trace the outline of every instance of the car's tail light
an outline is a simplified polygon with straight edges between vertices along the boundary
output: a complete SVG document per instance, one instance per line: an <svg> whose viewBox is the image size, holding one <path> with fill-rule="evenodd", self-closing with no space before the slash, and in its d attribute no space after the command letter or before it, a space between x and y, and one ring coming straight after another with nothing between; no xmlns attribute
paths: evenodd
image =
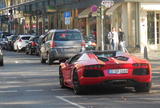
<svg viewBox="0 0 160 108"><path fill-rule="evenodd" d="M22 42L22 39L19 39L19 42Z"/></svg>
<svg viewBox="0 0 160 108"><path fill-rule="evenodd" d="M149 65L146 63L134 63L133 66L135 68L149 68Z"/></svg>
<svg viewBox="0 0 160 108"><path fill-rule="evenodd" d="M34 42L31 43L32 46L36 46L36 43Z"/></svg>
<svg viewBox="0 0 160 108"><path fill-rule="evenodd" d="M50 44L50 48L55 48L56 45L54 41L51 41Z"/></svg>
<svg viewBox="0 0 160 108"><path fill-rule="evenodd" d="M94 42L90 45L95 46L96 46L96 43Z"/></svg>
<svg viewBox="0 0 160 108"><path fill-rule="evenodd" d="M86 68L84 69L102 69L106 66L102 65L89 65L84 67Z"/></svg>
<svg viewBox="0 0 160 108"><path fill-rule="evenodd" d="M85 47L86 46L84 40L81 44L82 47Z"/></svg>
<svg viewBox="0 0 160 108"><path fill-rule="evenodd" d="M149 69L143 68L138 68L133 70L133 75L149 75Z"/></svg>

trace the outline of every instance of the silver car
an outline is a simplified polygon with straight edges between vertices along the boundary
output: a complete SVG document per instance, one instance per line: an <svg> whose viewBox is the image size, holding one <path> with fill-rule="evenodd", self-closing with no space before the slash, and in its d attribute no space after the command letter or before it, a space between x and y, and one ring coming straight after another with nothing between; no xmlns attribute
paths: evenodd
<svg viewBox="0 0 160 108"><path fill-rule="evenodd" d="M3 54L1 46L0 47L0 66L3 66Z"/></svg>
<svg viewBox="0 0 160 108"><path fill-rule="evenodd" d="M85 43L82 36L81 32L78 30L72 29L74 30L51 30L46 34L44 39L43 40L40 50L41 56L41 63L46 63L47 60L48 62L48 64L52 64L54 60L59 60L60 62L65 60L70 57L71 57L81 51L84 51L85 49Z"/></svg>

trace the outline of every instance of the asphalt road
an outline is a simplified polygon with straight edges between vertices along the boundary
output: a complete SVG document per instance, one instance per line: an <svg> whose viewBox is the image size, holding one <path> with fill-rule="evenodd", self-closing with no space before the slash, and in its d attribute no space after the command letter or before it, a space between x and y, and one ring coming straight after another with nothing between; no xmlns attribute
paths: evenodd
<svg viewBox="0 0 160 108"><path fill-rule="evenodd" d="M98 90L91 91L87 94L78 96L73 94L72 89L62 89L59 87L58 74L58 62L51 66L40 63L39 57L35 56L26 55L22 53L9 52L5 52L5 63L4 67L0 67L0 108L154 108L160 108L160 60L153 60L151 61L153 69L153 85L152 90L148 93L137 93L131 88L122 89L114 90L108 90L104 91Z"/></svg>

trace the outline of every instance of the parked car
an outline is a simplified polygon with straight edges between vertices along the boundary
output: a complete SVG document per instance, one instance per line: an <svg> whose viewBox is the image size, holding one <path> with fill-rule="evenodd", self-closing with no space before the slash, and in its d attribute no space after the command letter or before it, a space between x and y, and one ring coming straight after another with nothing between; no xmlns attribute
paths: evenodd
<svg viewBox="0 0 160 108"><path fill-rule="evenodd" d="M84 51L85 49L85 43L82 36L80 31L75 29L73 30L50 30L46 36L45 37L40 49L41 53L41 63L46 63L46 59L48 62L48 64L52 64L54 60L59 60L60 62L63 61L68 58L71 57L81 51Z"/></svg>
<svg viewBox="0 0 160 108"><path fill-rule="evenodd" d="M95 50L96 48L96 38L95 40L94 36L90 35L91 36L86 36L84 37L85 43L86 47L85 45L86 49L87 50Z"/></svg>
<svg viewBox="0 0 160 108"><path fill-rule="evenodd" d="M37 50L39 37L31 37L29 40L29 42L26 47L25 52L27 54L31 54L29 55L36 54L37 55L38 54Z"/></svg>
<svg viewBox="0 0 160 108"><path fill-rule="evenodd" d="M36 51L37 55L40 55L40 50L42 43L43 45L44 39L46 35L41 35L40 37L39 35L38 44L36 48Z"/></svg>
<svg viewBox="0 0 160 108"><path fill-rule="evenodd" d="M14 44L14 51L15 49L18 53L20 50L25 50L26 47L29 42L29 39L32 37L36 37L32 35L19 35L17 38L17 39Z"/></svg>
<svg viewBox="0 0 160 108"><path fill-rule="evenodd" d="M3 66L4 65L3 60L3 54L1 46L0 47L0 66Z"/></svg>
<svg viewBox="0 0 160 108"><path fill-rule="evenodd" d="M8 37L8 50L14 50L14 43L16 40L18 36L19 35L12 35Z"/></svg>
<svg viewBox="0 0 160 108"><path fill-rule="evenodd" d="M0 38L5 38L12 35L12 34L8 32L4 32L0 31Z"/></svg>
<svg viewBox="0 0 160 108"><path fill-rule="evenodd" d="M8 44L8 40L7 37L3 37L5 38L0 38L0 44L2 49L7 49Z"/></svg>
<svg viewBox="0 0 160 108"><path fill-rule="evenodd" d="M125 53L121 51L90 51L86 52L80 53L72 57L68 60L65 62L60 64L59 71L59 77L60 85L62 88L66 86L74 89L74 93L77 94L81 94L86 89L85 87L97 85L108 87L134 87L137 92L149 92L149 91L151 87L152 71L150 63L146 60L144 59L140 59L129 54Z"/></svg>

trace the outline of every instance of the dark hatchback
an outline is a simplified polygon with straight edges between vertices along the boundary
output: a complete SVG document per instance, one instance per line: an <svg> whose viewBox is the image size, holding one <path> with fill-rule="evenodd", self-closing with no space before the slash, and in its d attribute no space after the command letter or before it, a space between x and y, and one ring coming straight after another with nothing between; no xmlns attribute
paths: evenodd
<svg viewBox="0 0 160 108"><path fill-rule="evenodd" d="M27 54L33 55L32 54L38 55L37 49L38 45L39 37L31 37L29 40L29 42L26 47L25 52Z"/></svg>

